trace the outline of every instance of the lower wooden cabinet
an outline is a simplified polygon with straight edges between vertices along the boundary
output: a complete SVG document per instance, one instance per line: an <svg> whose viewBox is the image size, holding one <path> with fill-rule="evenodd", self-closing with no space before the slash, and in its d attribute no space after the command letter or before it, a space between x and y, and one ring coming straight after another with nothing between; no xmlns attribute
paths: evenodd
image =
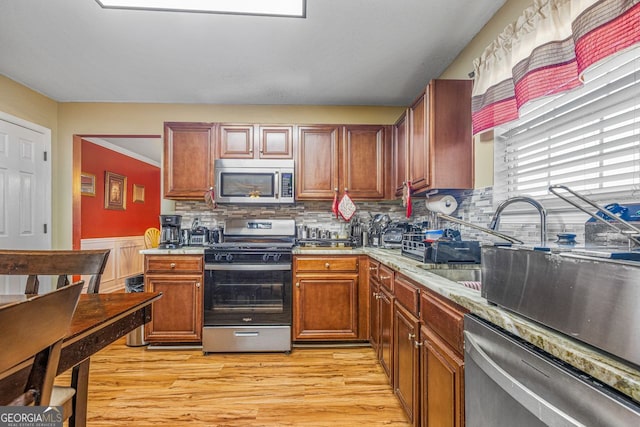
<svg viewBox="0 0 640 427"><path fill-rule="evenodd" d="M421 398L420 402L421 410L420 425L425 426L452 427L460 427L464 425L464 362L462 357L455 352L441 339L427 327L421 326L420 333L422 345L420 361L421 382L420 387Z"/></svg>
<svg viewBox="0 0 640 427"><path fill-rule="evenodd" d="M464 353L463 320L466 310L452 302L426 289L421 292L420 299L420 313L421 321L420 338L422 346L420 362L421 380L421 426L458 427L464 426Z"/></svg>
<svg viewBox="0 0 640 427"><path fill-rule="evenodd" d="M393 369L393 389L403 408L409 420L414 426L418 426L419 416L419 347L415 345L419 331L419 320L415 315L405 308L396 299L394 309L394 319L393 352L394 356Z"/></svg>
<svg viewBox="0 0 640 427"><path fill-rule="evenodd" d="M162 297L152 305L152 320L145 325L145 339L151 343L201 343L203 320L203 257L186 255L182 256L158 255L146 255L145 260L145 290L149 292L162 292Z"/></svg>
<svg viewBox="0 0 640 427"><path fill-rule="evenodd" d="M370 318L372 346L377 349L379 363L388 376L393 389L411 424L416 427L463 427L465 422L464 415L464 363L463 316L468 311L453 302L380 263L378 267L378 281L370 280ZM372 331L377 327L379 332Z"/></svg>
<svg viewBox="0 0 640 427"><path fill-rule="evenodd" d="M380 286L378 296L379 306L378 306L380 322L380 333L378 357L380 363L388 378L390 384L393 384L393 338L394 312L393 308L395 299L391 293L382 286Z"/></svg>
<svg viewBox="0 0 640 427"><path fill-rule="evenodd" d="M376 354L379 354L380 344L380 308L379 310L380 304L379 300L380 298L380 285L377 279L370 277L369 284L369 304L370 308L369 325L369 341Z"/></svg>
<svg viewBox="0 0 640 427"><path fill-rule="evenodd" d="M360 270L366 267L366 261L361 264L358 256L295 256L294 261L293 315L293 341L364 341L368 339L368 282L360 283Z"/></svg>
<svg viewBox="0 0 640 427"><path fill-rule="evenodd" d="M358 279L357 274L347 275L338 274L325 278L297 278L294 293L294 340L310 339L315 340L335 340L358 339L358 301L357 297Z"/></svg>

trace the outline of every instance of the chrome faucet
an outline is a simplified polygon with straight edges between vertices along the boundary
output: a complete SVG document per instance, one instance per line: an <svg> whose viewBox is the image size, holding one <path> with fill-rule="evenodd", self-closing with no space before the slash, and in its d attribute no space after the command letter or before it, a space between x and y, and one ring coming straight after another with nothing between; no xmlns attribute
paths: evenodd
<svg viewBox="0 0 640 427"><path fill-rule="evenodd" d="M500 221L500 216L506 207L515 202L525 202L530 204L538 210L540 217L540 226L541 230L540 243L542 247L546 245L547 226L546 215L546 211L540 203L530 197L524 196L516 196L502 202L497 208L490 223L489 228L492 230L497 231Z"/></svg>

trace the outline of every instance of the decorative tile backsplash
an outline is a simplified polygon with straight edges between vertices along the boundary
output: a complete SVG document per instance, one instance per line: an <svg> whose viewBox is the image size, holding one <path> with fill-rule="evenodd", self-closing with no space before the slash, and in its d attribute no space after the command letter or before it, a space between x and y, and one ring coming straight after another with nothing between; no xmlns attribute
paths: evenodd
<svg viewBox="0 0 640 427"><path fill-rule="evenodd" d="M182 227L190 227L196 217L207 227L223 226L226 220L234 218L268 218L293 219L299 224L326 229L332 232L339 231L346 222L341 219L337 219L331 211L332 201L300 202L293 205L220 205L213 210L202 201L175 201L175 213L182 215ZM463 240L478 240L482 242L503 242L498 238L467 226L441 221L437 221L425 205L425 197L414 197L412 205L413 216L407 220L401 200L377 202L355 202L357 209L356 214L364 223L376 214L388 214L392 220L414 222L430 221L431 228L442 228L447 227L460 230ZM492 186L479 189L451 192L458 202L458 209L452 215L482 227L488 228L494 212ZM514 223L507 221L502 221L499 232L519 238L529 244L538 244L540 237L539 224L537 220L527 223ZM585 223L558 223L551 214L548 218L547 238L549 242L555 241L557 233L573 233L577 235L576 239L580 244L585 241Z"/></svg>

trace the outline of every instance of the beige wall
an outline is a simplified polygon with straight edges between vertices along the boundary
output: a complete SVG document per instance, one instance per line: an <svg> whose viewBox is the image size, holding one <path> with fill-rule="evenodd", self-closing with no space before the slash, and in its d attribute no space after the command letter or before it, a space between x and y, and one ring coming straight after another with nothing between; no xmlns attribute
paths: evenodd
<svg viewBox="0 0 640 427"><path fill-rule="evenodd" d="M516 20L526 8L533 4L533 0L507 0L503 6L483 28L441 75L440 78L447 79L466 79L473 68L473 61L482 54L484 50L508 25ZM493 138L491 133L475 138L475 187L480 188L493 185Z"/></svg>

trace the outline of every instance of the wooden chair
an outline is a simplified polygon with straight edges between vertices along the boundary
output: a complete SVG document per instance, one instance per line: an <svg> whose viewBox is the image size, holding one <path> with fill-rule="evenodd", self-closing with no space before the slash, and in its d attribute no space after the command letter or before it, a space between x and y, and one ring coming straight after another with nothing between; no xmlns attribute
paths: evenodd
<svg viewBox="0 0 640 427"><path fill-rule="evenodd" d="M37 294L39 286L38 276L57 276L57 289L69 285L69 275L90 276L86 293L98 293L102 276L111 250L101 250L40 250L36 251L22 250L0 250L0 275L22 275L27 276L27 282L25 288L25 294ZM52 406L62 406L64 411L64 419L69 418L69 427L84 426L86 421L88 382L90 359L86 360L72 368L71 387L63 387L55 386L53 390Z"/></svg>
<svg viewBox="0 0 640 427"><path fill-rule="evenodd" d="M25 290L25 294L37 294L39 290L39 281L38 276L58 276L56 289L69 284L69 275L91 275L86 293L98 293L101 279L110 251L111 250L38 250L34 251L26 250L0 250L0 275L21 275L28 276Z"/></svg>
<svg viewBox="0 0 640 427"><path fill-rule="evenodd" d="M148 228L145 232L144 236L145 248L148 249L153 248L157 248L159 244L160 240L160 230L157 228L151 227L153 228Z"/></svg>
<svg viewBox="0 0 640 427"><path fill-rule="evenodd" d="M3 383L0 395L0 405L16 405L23 406L32 404L46 406L50 406L53 384L58 365L63 340L67 332L84 283L81 281L42 295L37 295L0 307L0 349L0 381L7 379L23 369L30 367L30 373L25 382L12 380L8 380L8 386Z"/></svg>

